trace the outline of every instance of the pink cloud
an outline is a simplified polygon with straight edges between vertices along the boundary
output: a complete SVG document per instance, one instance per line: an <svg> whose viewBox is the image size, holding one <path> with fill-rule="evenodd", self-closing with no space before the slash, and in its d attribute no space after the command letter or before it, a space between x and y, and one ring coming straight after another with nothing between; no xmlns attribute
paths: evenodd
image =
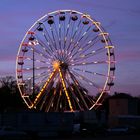
<svg viewBox="0 0 140 140"><path fill-rule="evenodd" d="M9 56L0 56L0 62L9 61L16 61L16 56L11 56L13 55Z"/></svg>
<svg viewBox="0 0 140 140"><path fill-rule="evenodd" d="M4 60L0 59L0 67L1 65L0 72L0 76L11 75L15 75L15 59L14 59L10 57L8 57L4 58L2 59Z"/></svg>
<svg viewBox="0 0 140 140"><path fill-rule="evenodd" d="M118 54L117 55L117 60L140 60L140 51L124 51L126 52L122 52Z"/></svg>

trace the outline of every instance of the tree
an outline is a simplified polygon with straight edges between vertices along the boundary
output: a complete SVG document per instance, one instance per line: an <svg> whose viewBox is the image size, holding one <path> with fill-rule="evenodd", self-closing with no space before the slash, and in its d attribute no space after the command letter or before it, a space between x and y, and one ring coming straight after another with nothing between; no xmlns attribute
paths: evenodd
<svg viewBox="0 0 140 140"><path fill-rule="evenodd" d="M15 110L19 108L24 108L25 106L21 97L19 91L17 87L17 84L15 78L11 76L8 76L0 78L0 111L4 111L10 108L11 109Z"/></svg>

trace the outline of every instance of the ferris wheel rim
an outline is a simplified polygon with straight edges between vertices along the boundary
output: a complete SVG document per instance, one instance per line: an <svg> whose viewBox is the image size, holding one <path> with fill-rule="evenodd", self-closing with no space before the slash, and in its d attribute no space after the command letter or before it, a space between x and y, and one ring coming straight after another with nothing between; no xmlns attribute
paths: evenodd
<svg viewBox="0 0 140 140"><path fill-rule="evenodd" d="M92 21L95 26L98 27L99 31L100 29L101 34L103 37L105 41L106 46L108 47L107 50L108 55L110 52L109 48L108 45L109 47L107 40L106 42L106 38L104 32L104 31L101 26L97 25L99 24L93 20L92 20L90 16L74 10L59 10L57 11L51 12L45 15L35 22L29 29L26 33L23 39L21 44L20 45L18 52L17 58L16 61L16 78L19 79L17 78L18 76L17 70L18 66L18 56L22 47L22 44L27 36L29 31L31 31L34 26L43 19L49 15L57 13L61 12L59 11L66 12L72 12L72 11L77 13L81 15L85 15L87 19L88 18L91 22ZM111 65L110 60L111 62L110 56L109 54L108 58L109 58L108 62L109 61L108 65L107 78L101 93L100 95L93 106L89 108L90 111L93 107L94 109L94 106L98 105L100 103L98 103L102 97L106 88L108 80L109 80L110 72ZM21 96L22 95L22 91L20 90ZM27 106L30 108L32 108L32 106ZM26 100L24 100L25 102L26 104ZM19 86L19 90L20 88Z"/></svg>

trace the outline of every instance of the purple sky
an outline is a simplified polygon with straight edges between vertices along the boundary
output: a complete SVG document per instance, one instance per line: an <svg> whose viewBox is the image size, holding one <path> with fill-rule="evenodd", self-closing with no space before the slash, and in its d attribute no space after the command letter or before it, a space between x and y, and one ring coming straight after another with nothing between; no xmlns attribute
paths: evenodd
<svg viewBox="0 0 140 140"><path fill-rule="evenodd" d="M1 32L0 39L0 76L13 75L15 76L15 61L18 48L22 39L26 32L35 21L47 13L53 11L61 9L73 9L84 13L88 13L92 17L97 20L101 22L102 25L110 35L110 37L115 47L115 51L117 64L116 63L115 85L112 89L112 92L116 91L119 92L125 92L129 93L133 95L140 95L140 0L114 0L116 1L110 0L41 0L37 1L33 0L0 0L0 34Z"/></svg>

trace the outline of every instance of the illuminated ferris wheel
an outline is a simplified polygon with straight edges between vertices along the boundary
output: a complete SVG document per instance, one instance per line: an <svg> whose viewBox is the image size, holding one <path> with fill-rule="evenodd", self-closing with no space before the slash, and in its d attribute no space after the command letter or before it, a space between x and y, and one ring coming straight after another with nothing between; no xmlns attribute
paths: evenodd
<svg viewBox="0 0 140 140"><path fill-rule="evenodd" d="M110 87L114 85L113 81L114 77L115 65L114 46L112 44L108 33L101 27L100 23L93 19L89 15L73 10L59 10L47 14L35 22L31 27L26 33L20 45L17 56L16 65L16 75L18 87L20 91L22 97L29 108L39 110L46 112L54 111L58 112L71 111L79 111L95 109L101 105L104 98L109 91Z"/></svg>

